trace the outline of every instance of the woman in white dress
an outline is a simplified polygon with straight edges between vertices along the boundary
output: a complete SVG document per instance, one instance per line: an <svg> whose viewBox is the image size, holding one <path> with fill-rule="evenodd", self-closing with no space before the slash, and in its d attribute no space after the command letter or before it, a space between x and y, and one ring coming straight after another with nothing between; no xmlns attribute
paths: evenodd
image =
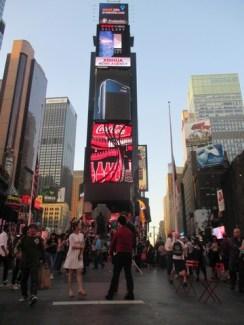
<svg viewBox="0 0 244 325"><path fill-rule="evenodd" d="M73 230L70 236L69 237L69 248L63 268L66 269L68 273L68 284L69 296L73 298L74 295L72 287L72 277L73 273L76 273L76 276L78 288L78 293L81 297L86 295L86 293L83 287L82 273L83 265L83 254L85 242L84 240L84 236L81 232L80 225L79 223L73 223L72 226L72 230Z"/></svg>

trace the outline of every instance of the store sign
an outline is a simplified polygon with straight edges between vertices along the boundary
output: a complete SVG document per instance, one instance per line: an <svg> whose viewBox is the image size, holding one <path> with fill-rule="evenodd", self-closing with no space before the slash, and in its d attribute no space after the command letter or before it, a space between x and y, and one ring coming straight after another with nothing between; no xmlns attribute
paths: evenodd
<svg viewBox="0 0 244 325"><path fill-rule="evenodd" d="M128 4L116 3L101 3L99 7L99 21L100 23L111 24L128 24Z"/></svg>
<svg viewBox="0 0 244 325"><path fill-rule="evenodd" d="M96 67L130 67L131 65L131 60L130 58L116 57L96 57L96 61L95 63Z"/></svg>
<svg viewBox="0 0 244 325"><path fill-rule="evenodd" d="M90 175L92 183L129 183L133 182L132 171L132 153L133 149L132 144L132 126L130 125L109 123L109 124L94 123L92 132L90 156Z"/></svg>

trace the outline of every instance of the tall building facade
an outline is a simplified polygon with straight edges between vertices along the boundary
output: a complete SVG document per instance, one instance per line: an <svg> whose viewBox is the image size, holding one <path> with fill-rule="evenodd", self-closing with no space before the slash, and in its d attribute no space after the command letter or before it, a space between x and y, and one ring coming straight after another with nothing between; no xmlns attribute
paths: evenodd
<svg viewBox="0 0 244 325"><path fill-rule="evenodd" d="M5 5L6 0L0 0L0 48L1 50L2 44L5 28L5 23L2 18L3 17L3 13Z"/></svg>
<svg viewBox="0 0 244 325"><path fill-rule="evenodd" d="M72 177L74 165L75 145L77 115L68 97L59 97L57 98L47 98L44 112L44 116L41 136L40 157L40 171L39 194L51 188L65 188L65 201L69 204L71 203Z"/></svg>
<svg viewBox="0 0 244 325"><path fill-rule="evenodd" d="M232 73L230 74L222 74L196 75L192 76L190 80L188 92L188 106L190 113L194 114L194 119L196 120L209 119L211 124L212 138L212 144L222 144L227 154L229 161L232 161L238 154L244 150L244 118L243 103L238 74Z"/></svg>
<svg viewBox="0 0 244 325"><path fill-rule="evenodd" d="M23 40L14 41L12 52L7 57L1 91L0 98L0 162L5 170L10 175L10 185L16 189L19 194L31 194L32 177L35 169L39 144L41 125L46 94L47 80L42 69L34 58L34 50L28 42Z"/></svg>

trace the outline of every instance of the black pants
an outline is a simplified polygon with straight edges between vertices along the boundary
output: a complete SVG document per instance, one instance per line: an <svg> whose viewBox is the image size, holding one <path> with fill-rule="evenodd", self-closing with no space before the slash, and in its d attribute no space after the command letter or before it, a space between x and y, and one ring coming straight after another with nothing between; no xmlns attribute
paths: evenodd
<svg viewBox="0 0 244 325"><path fill-rule="evenodd" d="M173 268L173 264L172 253L170 252L168 252L166 256L166 260L167 272L170 277Z"/></svg>
<svg viewBox="0 0 244 325"><path fill-rule="evenodd" d="M113 296L116 291L117 291L118 287L120 274L122 269L124 269L127 285L128 296L129 295L133 295L134 287L134 286L131 269L132 263L132 255L129 253L119 253L115 256L114 260L114 264L113 275L109 291L109 294Z"/></svg>
<svg viewBox="0 0 244 325"><path fill-rule="evenodd" d="M24 266L23 266L21 270L22 274L21 283L21 290L23 298L28 296L28 281L30 276L30 291L31 295L37 295L38 283L38 269L39 271L38 265L28 265Z"/></svg>
<svg viewBox="0 0 244 325"><path fill-rule="evenodd" d="M2 282L5 283L8 281L8 277L9 265L10 264L9 261L9 257L7 256L0 256L0 264L3 264L3 273Z"/></svg>
<svg viewBox="0 0 244 325"><path fill-rule="evenodd" d="M21 265L20 266L21 262L20 259L16 258L15 261L15 262L12 272L12 283L13 285L20 281L21 277L20 267Z"/></svg>

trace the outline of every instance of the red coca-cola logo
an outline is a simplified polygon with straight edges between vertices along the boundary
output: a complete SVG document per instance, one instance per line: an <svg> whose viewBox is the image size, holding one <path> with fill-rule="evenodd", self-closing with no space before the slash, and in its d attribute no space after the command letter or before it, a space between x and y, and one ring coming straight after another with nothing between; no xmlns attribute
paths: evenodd
<svg viewBox="0 0 244 325"><path fill-rule="evenodd" d="M127 137L131 136L132 131L132 127L121 124L94 124L93 131L93 136L99 135L101 136L105 136L109 135L114 136L120 136Z"/></svg>

